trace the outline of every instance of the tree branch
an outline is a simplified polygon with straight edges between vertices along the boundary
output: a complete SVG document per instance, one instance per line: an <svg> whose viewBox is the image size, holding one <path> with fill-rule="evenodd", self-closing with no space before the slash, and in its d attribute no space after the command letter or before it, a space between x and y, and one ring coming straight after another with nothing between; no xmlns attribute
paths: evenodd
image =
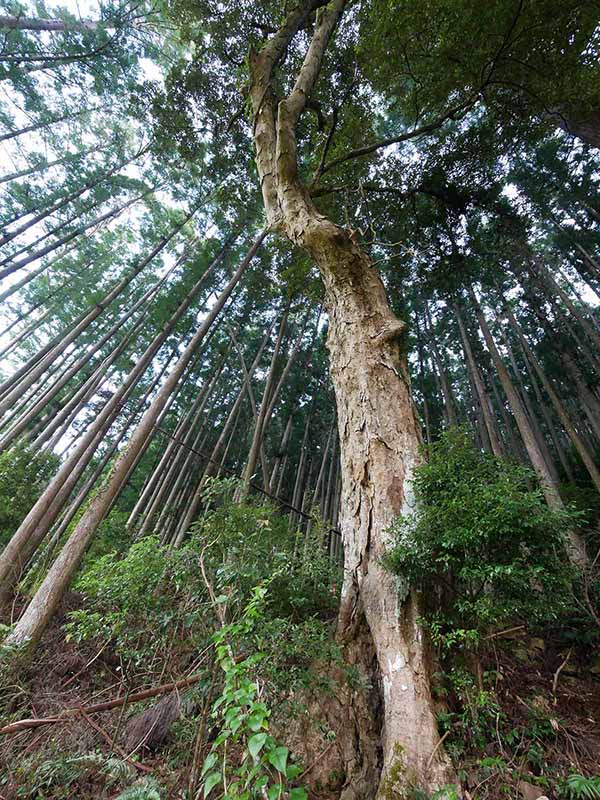
<svg viewBox="0 0 600 800"><path fill-rule="evenodd" d="M430 133L439 128L449 119L458 119L464 115L475 103L478 98L471 98L461 104L450 109L430 123L414 129L394 137L387 138L366 146L352 150L325 165L322 171L324 173L330 170L336 166L349 160L367 155L379 149L406 141Z"/></svg>

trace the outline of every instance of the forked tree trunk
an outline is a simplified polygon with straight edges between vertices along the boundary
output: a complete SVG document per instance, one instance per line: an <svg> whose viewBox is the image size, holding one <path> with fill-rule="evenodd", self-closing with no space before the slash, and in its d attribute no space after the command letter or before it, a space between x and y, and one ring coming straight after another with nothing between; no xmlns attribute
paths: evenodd
<svg viewBox="0 0 600 800"><path fill-rule="evenodd" d="M411 784L430 791L454 781L454 774L440 744L430 687L426 648L418 621L421 603L416 592L401 593L398 580L383 568L380 559L391 542L389 526L398 515L416 512L411 482L419 451L420 435L412 402L405 354L399 339L405 327L391 311L379 273L349 233L320 215L298 175L296 126L316 82L329 39L346 6L346 0L335 0L319 10L312 38L290 96L275 103L273 72L290 42L320 1L297 4L276 34L250 59L254 141L264 203L270 225L314 258L324 281L329 318L328 347L336 398L343 482L341 527L345 548L345 571L338 635L372 685L382 687L383 722L380 747L372 738L380 721L374 719L374 709L358 700L350 711L355 730L346 725L354 747L354 763L348 763L343 799L402 796ZM368 638L376 655L376 667L369 655Z"/></svg>

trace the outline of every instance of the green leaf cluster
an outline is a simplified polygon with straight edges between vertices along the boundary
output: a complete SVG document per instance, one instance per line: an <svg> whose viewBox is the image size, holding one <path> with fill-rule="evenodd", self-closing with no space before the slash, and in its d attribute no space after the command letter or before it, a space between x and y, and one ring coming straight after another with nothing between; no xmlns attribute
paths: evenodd
<svg viewBox="0 0 600 800"><path fill-rule="evenodd" d="M266 658L266 653L258 651L245 658L237 658L231 645L242 637L249 637L263 621L268 582L252 589L252 596L240 619L221 628L214 636L218 663L224 675L224 683L221 693L213 705L213 715L218 721L220 729L202 769L204 785L203 794L206 799L218 787L222 797L232 800L248 800L266 797L270 800L287 797L291 800L308 800L306 790L300 787L289 788L288 784L301 774L301 766L289 762L289 749L279 745L269 731L270 709L260 698L258 681L253 679L256 666Z"/></svg>
<svg viewBox="0 0 600 800"><path fill-rule="evenodd" d="M426 450L426 462L416 470L414 485L418 510L413 516L399 519L393 529L395 543L385 559L390 569L425 589L432 601L427 612L428 621L437 644L445 650L471 644L492 628L521 621L536 625L554 620L569 607L572 572L564 558L564 538L568 529L579 521L575 512L550 510L547 506L530 470L514 463L498 459L476 448L466 430L453 427Z"/></svg>

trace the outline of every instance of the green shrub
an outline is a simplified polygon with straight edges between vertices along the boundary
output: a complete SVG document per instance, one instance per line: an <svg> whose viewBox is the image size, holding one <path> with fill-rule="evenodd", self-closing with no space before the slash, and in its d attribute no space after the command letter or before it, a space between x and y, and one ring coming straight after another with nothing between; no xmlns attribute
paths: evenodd
<svg viewBox="0 0 600 800"><path fill-rule="evenodd" d="M174 662L180 653L194 653L208 644L218 622L207 590L203 569L214 594L225 599L228 619L235 620L241 615L256 586L268 579L269 588L263 622L254 639L238 644L242 650L264 649L271 653L265 677L275 688L279 683L302 685L312 662L337 655L330 636L329 624L338 601L334 585L339 585L338 568L332 566L320 543L318 532L299 547L286 521L268 504L236 504L227 499L222 505L207 512L194 527L191 537L181 548L170 550L152 535L134 544L124 555L116 551L89 560L74 587L83 595L82 608L70 613L66 627L68 636L78 641L95 638L101 642L110 641L124 663L134 669L157 659ZM221 487L218 483L209 487L213 500Z"/></svg>
<svg viewBox="0 0 600 800"><path fill-rule="evenodd" d="M157 537L148 537L133 545L124 557L115 552L104 555L90 562L75 584L75 588L84 595L82 608L70 613L66 629L68 637L80 641L93 638L102 641L111 641L123 660L135 668L148 663L149 658L171 658L176 656L178 642L188 650L205 642L208 635L203 619L206 614L208 599L198 566L198 553L187 548L171 552L160 544Z"/></svg>
<svg viewBox="0 0 600 800"><path fill-rule="evenodd" d="M437 644L446 649L472 644L489 629L521 621L536 625L555 620L569 607L573 574L565 559L564 534L577 517L573 512L549 510L535 484L533 474L527 469L478 451L466 431L459 428L447 431L438 442L426 448L426 462L416 470L414 486L419 509L416 515L399 519L394 527L395 545L387 555L386 563L393 571L425 589L430 602L427 618Z"/></svg>
<svg viewBox="0 0 600 800"><path fill-rule="evenodd" d="M300 619L312 615L329 613L337 609L338 597L332 586L339 585L339 567L331 563L320 541L319 525L307 540L299 542L295 531L290 530L287 518L280 515L274 506L267 503L251 503L237 504L226 498L221 505L205 513L202 519L194 525L191 539L188 546L199 551L209 544L204 557L206 566L215 577L215 591L232 595L240 612L248 600L254 587L267 578L271 579L268 602L272 615ZM219 481L207 489L212 498L219 490Z"/></svg>

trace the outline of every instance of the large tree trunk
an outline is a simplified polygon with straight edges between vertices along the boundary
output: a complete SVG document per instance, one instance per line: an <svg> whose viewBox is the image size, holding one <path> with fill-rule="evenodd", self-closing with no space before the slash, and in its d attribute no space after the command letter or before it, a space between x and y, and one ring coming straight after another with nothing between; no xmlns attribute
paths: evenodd
<svg viewBox="0 0 600 800"><path fill-rule="evenodd" d="M420 433L411 398L407 364L399 338L404 326L392 314L378 273L346 232L315 217L308 222L302 237L320 267L326 287L329 318L328 346L331 360L331 373L336 395L342 471L341 527L345 552L345 572L339 628L342 641L351 642L359 633L362 614L373 639L379 675L372 676L383 688L383 774L380 792L383 797L393 768L402 763L419 786L432 790L452 780L452 773L441 748L436 751L439 741L429 684L429 670L423 634L417 623L421 605L417 593L402 594L398 580L381 566L381 557L392 542L389 527L397 516L416 513L411 484L414 469L419 457Z"/></svg>
<svg viewBox="0 0 600 800"><path fill-rule="evenodd" d="M418 457L420 435L411 397L405 353L399 339L405 326L392 314L379 274L350 233L320 215L298 175L296 126L319 75L321 64L331 36L348 0L334 0L319 10L312 38L290 96L275 104L273 72L291 40L321 0L296 5L278 32L256 53L251 53L251 96L256 160L269 224L314 258L324 282L329 320L328 345L337 406L343 488L341 525L345 548L345 572L339 624L340 638L369 681L381 689L382 713L381 752L372 739L377 728L373 707L357 701L351 713L356 729L343 732L353 740L354 759L348 765L343 799L402 796L411 784L430 791L453 781L455 776L440 744L431 694L425 641L417 621L420 603L416 592L400 590L399 581L382 567L381 557L391 542L390 525L398 515L415 513L411 479ZM368 656L370 639L375 659Z"/></svg>
<svg viewBox="0 0 600 800"><path fill-rule="evenodd" d="M586 144L593 148L600 149L600 110L591 110L586 113L561 115L563 114L558 115L558 126L569 134L578 138Z"/></svg>

